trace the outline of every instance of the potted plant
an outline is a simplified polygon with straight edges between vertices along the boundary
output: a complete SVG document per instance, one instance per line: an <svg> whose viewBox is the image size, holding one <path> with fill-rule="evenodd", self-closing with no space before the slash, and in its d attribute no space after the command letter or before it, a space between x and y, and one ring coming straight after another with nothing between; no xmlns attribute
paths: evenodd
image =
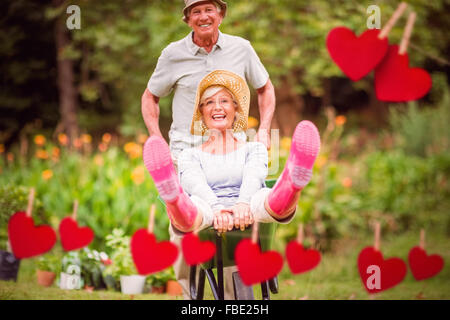
<svg viewBox="0 0 450 320"><path fill-rule="evenodd" d="M67 253L63 256L62 263L62 270L60 274L59 282L59 286L61 289L72 290L76 289L80 289L84 286L84 281L81 275L81 269L82 267L80 255L78 251L72 251Z"/></svg>
<svg viewBox="0 0 450 320"><path fill-rule="evenodd" d="M109 259L105 252L99 252L96 250L92 250L88 248L83 248L80 253L81 267L81 275L83 279L84 284L84 288L87 290L102 289L107 288L102 274L105 269L105 265L109 260Z"/></svg>
<svg viewBox="0 0 450 320"><path fill-rule="evenodd" d="M114 229L112 233L106 237L106 246L112 250L110 254L112 262L105 270L105 274L110 276L114 279L116 283L120 283L120 287L123 294L138 294L143 293L146 277L138 274L131 255L130 246L130 237L125 235L124 231L120 229Z"/></svg>
<svg viewBox="0 0 450 320"><path fill-rule="evenodd" d="M175 276L173 270L173 268L169 268L157 273L153 274L149 276L149 281L151 284L151 293L156 293L158 294L166 292L167 287L167 283L171 280L175 280Z"/></svg>
<svg viewBox="0 0 450 320"><path fill-rule="evenodd" d="M175 274L173 268L169 268L171 269L167 269L170 277L169 277L167 282L166 285L166 293L172 296L175 296L182 295L183 291L182 287L181 286L176 279Z"/></svg>
<svg viewBox="0 0 450 320"><path fill-rule="evenodd" d="M37 275L37 281L40 286L48 287L52 285L59 270L60 263L58 258L53 255L48 254L41 256L38 260L36 273Z"/></svg>

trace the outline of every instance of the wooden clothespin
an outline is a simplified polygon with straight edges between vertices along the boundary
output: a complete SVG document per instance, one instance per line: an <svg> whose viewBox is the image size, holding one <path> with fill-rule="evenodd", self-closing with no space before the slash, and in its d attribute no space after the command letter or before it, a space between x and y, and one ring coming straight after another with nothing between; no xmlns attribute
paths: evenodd
<svg viewBox="0 0 450 320"><path fill-rule="evenodd" d="M419 245L422 250L425 250L425 231L426 230L422 229L420 231L420 241Z"/></svg>
<svg viewBox="0 0 450 320"><path fill-rule="evenodd" d="M412 11L409 15L406 27L405 28L401 41L399 51L398 53L401 55L406 54L407 50L414 25L416 18L416 13Z"/></svg>
<svg viewBox="0 0 450 320"><path fill-rule="evenodd" d="M78 200L74 200L73 209L72 215L72 219L75 221L77 220L77 216L78 204Z"/></svg>
<svg viewBox="0 0 450 320"><path fill-rule="evenodd" d="M154 222L156 206L157 205L153 204L150 206L149 219L148 227L147 229L148 233L153 233L154 226Z"/></svg>
<svg viewBox="0 0 450 320"><path fill-rule="evenodd" d="M27 217L31 217L32 213L32 209L35 195L35 190L32 186L32 188L30 188L30 191L28 199L28 203L27 207L26 214Z"/></svg>
<svg viewBox="0 0 450 320"><path fill-rule="evenodd" d="M257 244L258 244L258 232L259 226L257 221L256 220L253 224L252 231L252 243Z"/></svg>
<svg viewBox="0 0 450 320"><path fill-rule="evenodd" d="M402 15L407 7L407 5L405 2L401 2L387 23L383 28L379 34L378 37L379 39L383 39L387 37L391 30L393 28L397 21Z"/></svg>
<svg viewBox="0 0 450 320"><path fill-rule="evenodd" d="M380 249L380 223L377 221L375 224L375 232L374 245L374 249L377 251L381 250Z"/></svg>
<svg viewBox="0 0 450 320"><path fill-rule="evenodd" d="M297 241L299 244L303 244L304 236L304 227L302 223L300 223L298 228Z"/></svg>

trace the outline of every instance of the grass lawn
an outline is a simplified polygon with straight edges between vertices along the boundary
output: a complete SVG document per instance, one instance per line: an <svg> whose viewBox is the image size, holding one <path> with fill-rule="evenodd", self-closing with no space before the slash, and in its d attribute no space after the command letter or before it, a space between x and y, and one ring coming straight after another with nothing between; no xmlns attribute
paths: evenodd
<svg viewBox="0 0 450 320"><path fill-rule="evenodd" d="M409 270L403 282L393 288L375 295L369 295L363 287L357 269L357 257L361 249L372 244L372 238L368 236L361 239L354 238L335 241L333 252L323 254L321 264L315 269L305 274L295 275L291 274L286 263L279 277L279 293L271 296L272 299L298 300L307 299L336 299L340 300L355 299L450 299L450 239L440 232L427 232L426 249L428 254L436 253L441 255L445 262L444 269L435 277L421 281L416 281ZM22 260L17 283L0 281L0 300L28 299L61 300L125 300L136 299L151 300L182 299L182 297L175 297L164 294L146 294L130 296L116 292L103 290L99 291L89 292L82 290L62 290L56 287L44 288L39 286L36 281L35 270L36 259ZM381 249L385 258L396 256L407 262L408 251L418 243L419 234L410 232L400 235L382 236ZM212 295L208 284L206 284L205 299L212 299ZM255 285L254 289L256 297L260 297L259 287ZM279 252L283 252L284 248L276 248Z"/></svg>

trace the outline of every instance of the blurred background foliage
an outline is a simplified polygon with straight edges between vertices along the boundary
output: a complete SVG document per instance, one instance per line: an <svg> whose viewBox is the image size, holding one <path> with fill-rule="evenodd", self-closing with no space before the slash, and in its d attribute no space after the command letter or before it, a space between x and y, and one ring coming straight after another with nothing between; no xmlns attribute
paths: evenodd
<svg viewBox="0 0 450 320"><path fill-rule="evenodd" d="M60 220L71 213L74 198L79 200L78 220L81 225L89 225L96 234L95 245L103 248L106 235L119 225L128 235L146 225L151 202L158 203L155 231L158 238L168 238L168 220L162 205L158 202L156 190L141 161L142 146L147 136L141 113L141 96L163 48L188 34L190 29L181 19L183 0L42 1L17 0L1 2L0 37L1 74L0 105L0 202L7 205L0 206L0 236L6 236L5 224L10 214L26 206L28 188L33 185L37 191L34 213L38 223L46 222L57 228ZM325 46L326 33L336 26L345 25L359 34L366 29L367 5L380 5L382 26L387 21L400 1L389 0L364 3L357 1L309 1L267 0L247 1L229 0L227 16L221 26L222 32L240 36L250 41L267 69L276 88L277 106L272 127L280 129L280 174L290 146L290 136L298 121L308 118L318 124L324 142L311 184L304 190L295 223L278 228L278 236L287 241L296 236L298 222L306 223L307 241L316 242L325 250L329 248L332 239L370 230L373 220L382 221L384 228L393 232L422 227L436 227L450 235L449 172L450 105L449 96L449 2L445 0L430 1L416 0L407 1L418 15L409 49L410 65L425 68L433 78L432 92L419 101L406 104L389 104L378 101L374 95L372 74L357 82L349 81L331 60ZM81 8L81 29L68 31L60 28L67 18L66 7L75 3ZM171 121L171 97L161 99L161 129L166 138ZM405 14L389 35L390 44L399 43L406 21ZM257 126L259 116L256 99L252 99L250 124ZM61 78L61 68L71 69L72 78ZM63 98L70 102L70 109L63 109Z"/></svg>

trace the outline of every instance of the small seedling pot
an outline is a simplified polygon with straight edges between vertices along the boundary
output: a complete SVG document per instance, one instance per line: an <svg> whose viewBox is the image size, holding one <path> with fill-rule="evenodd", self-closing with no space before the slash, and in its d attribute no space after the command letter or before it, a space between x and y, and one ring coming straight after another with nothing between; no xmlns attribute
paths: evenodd
<svg viewBox="0 0 450 320"><path fill-rule="evenodd" d="M146 277L141 275L122 275L120 276L121 290L123 294L139 294L143 293Z"/></svg>

